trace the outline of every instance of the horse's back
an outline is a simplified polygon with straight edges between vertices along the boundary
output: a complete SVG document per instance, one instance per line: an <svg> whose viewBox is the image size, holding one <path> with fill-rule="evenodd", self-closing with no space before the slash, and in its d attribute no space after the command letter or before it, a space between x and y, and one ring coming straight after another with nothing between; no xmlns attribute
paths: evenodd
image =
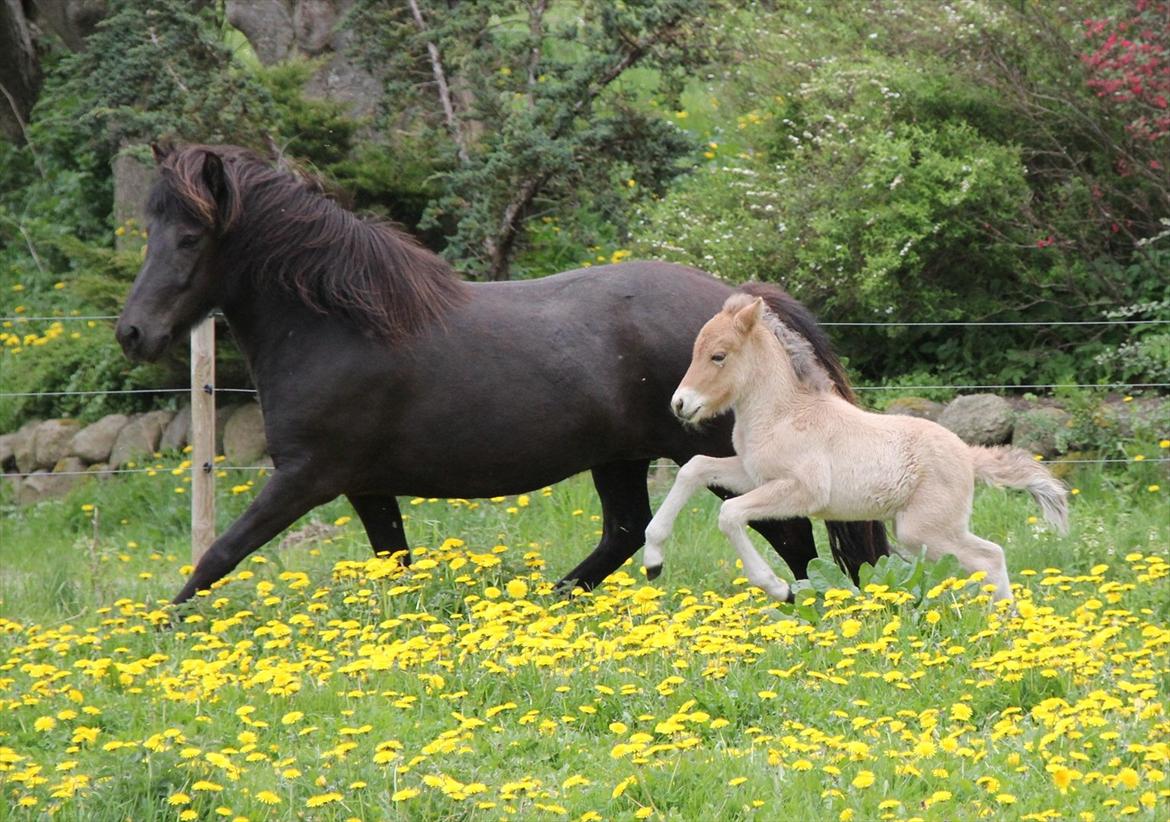
<svg viewBox="0 0 1170 822"><path fill-rule="evenodd" d="M728 433L719 424L704 432L686 432L669 412L669 396L687 367L694 335L732 289L695 269L661 263L634 262L566 272L537 280L468 285L469 300L449 312L441 326L386 350L370 348L360 367L362 385L350 389L382 412L369 414L351 438L366 456L362 473L370 485L392 477L403 493L455 496L486 496L531 489L607 462L691 454L701 449L729 451Z"/></svg>

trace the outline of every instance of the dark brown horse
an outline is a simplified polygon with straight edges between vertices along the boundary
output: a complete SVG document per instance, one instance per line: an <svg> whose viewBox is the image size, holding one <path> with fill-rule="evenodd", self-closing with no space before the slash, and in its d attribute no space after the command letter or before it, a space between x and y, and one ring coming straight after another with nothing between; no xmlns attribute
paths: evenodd
<svg viewBox="0 0 1170 822"><path fill-rule="evenodd" d="M646 483L649 461L666 456L682 464L696 454L729 455L731 419L721 419L702 429L686 429L672 416L669 399L688 363L695 334L734 289L701 272L672 264L641 262L572 271L534 281L482 284L459 281L444 261L385 224L361 220L327 197L316 182L236 147L187 146L169 153L156 152L160 174L148 201L149 250L117 325L117 336L129 358L151 359L216 306L221 308L247 360L263 407L269 447L277 470L246 512L209 548L174 601L184 601L229 573L241 560L311 509L344 493L360 517L375 552L408 549L395 496L484 497L524 492L590 469L604 510L601 543L561 581L591 589L636 552L651 514ZM809 312L777 288L760 285L749 289L810 340L844 395L851 396L844 375ZM832 523L829 528L833 554L850 570L887 552L884 529L872 523ZM811 525L804 520L753 523L801 578L815 552Z"/></svg>

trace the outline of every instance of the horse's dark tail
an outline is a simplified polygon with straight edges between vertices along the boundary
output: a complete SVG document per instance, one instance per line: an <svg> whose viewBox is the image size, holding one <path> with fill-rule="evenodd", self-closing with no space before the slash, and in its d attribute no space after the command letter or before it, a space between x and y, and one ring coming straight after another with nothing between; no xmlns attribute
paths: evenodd
<svg viewBox="0 0 1170 822"><path fill-rule="evenodd" d="M763 283L748 283L741 286L743 292L762 298L768 306L784 323L807 339L829 374L838 393L850 402L856 405L856 398L848 379L824 332L808 309L777 286ZM856 581L860 564L876 562L879 557L889 554L889 546L884 524L876 521L862 522L827 522L830 547L835 562Z"/></svg>

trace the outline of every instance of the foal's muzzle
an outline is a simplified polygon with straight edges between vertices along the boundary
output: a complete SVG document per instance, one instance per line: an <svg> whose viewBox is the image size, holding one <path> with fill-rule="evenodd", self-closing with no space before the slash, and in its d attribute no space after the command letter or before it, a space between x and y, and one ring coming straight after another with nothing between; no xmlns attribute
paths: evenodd
<svg viewBox="0 0 1170 822"><path fill-rule="evenodd" d="M680 388L673 396L671 402L671 408L676 418L685 423L693 423L703 406L703 399L690 389Z"/></svg>

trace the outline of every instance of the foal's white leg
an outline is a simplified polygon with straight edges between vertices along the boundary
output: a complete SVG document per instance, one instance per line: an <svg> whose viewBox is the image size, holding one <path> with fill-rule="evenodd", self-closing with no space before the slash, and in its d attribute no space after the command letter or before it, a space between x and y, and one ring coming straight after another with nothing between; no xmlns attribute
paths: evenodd
<svg viewBox="0 0 1170 822"><path fill-rule="evenodd" d="M720 509L719 526L731 542L741 559L749 581L777 599L787 600L791 593L789 585L777 576L752 545L746 529L748 522L755 520L776 520L809 515L822 507L804 484L792 479L781 479L768 482L743 495L724 502Z"/></svg>
<svg viewBox="0 0 1170 822"><path fill-rule="evenodd" d="M653 580L660 573L664 558L664 544L671 534L675 520L690 498L699 490L715 485L737 494L750 490L755 485L747 474L739 457L718 458L700 455L694 457L681 467L674 483L666 498L646 528L643 556L647 577Z"/></svg>

